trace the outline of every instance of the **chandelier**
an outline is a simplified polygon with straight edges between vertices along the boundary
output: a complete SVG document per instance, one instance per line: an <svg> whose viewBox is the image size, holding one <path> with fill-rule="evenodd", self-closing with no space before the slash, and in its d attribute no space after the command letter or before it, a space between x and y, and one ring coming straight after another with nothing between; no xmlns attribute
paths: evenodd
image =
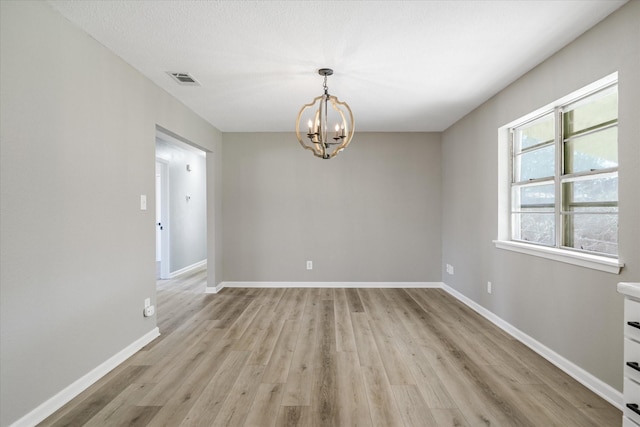
<svg viewBox="0 0 640 427"><path fill-rule="evenodd" d="M352 139L354 132L354 121L353 114L349 106L344 102L339 101L337 97L328 93L327 76L333 75L333 69L323 68L318 70L319 75L324 76L323 88L325 92L320 96L314 98L312 102L303 106L296 119L296 135L303 148L311 150L315 156L325 159L331 159L348 146ZM300 122L307 119L306 126ZM331 125L332 130L328 129Z"/></svg>

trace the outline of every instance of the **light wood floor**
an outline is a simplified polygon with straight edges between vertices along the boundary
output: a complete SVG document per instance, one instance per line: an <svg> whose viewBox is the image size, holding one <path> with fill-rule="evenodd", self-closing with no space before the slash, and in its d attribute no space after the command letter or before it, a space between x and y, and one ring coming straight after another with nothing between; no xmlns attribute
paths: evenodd
<svg viewBox="0 0 640 427"><path fill-rule="evenodd" d="M139 426L386 426L564 426L621 426L621 412L441 290L432 289L225 289L216 295L204 295L205 272L199 272L174 280L158 282L157 313L161 336L43 422L47 426Z"/></svg>

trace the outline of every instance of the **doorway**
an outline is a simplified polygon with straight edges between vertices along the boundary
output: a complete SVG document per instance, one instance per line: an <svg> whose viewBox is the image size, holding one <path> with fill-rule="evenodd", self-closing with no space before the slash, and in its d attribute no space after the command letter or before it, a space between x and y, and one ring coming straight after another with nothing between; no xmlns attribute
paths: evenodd
<svg viewBox="0 0 640 427"><path fill-rule="evenodd" d="M168 162L160 158L156 158L155 170L156 178L156 279L166 279L170 278L170 267L169 216L169 187Z"/></svg>
<svg viewBox="0 0 640 427"><path fill-rule="evenodd" d="M155 205L156 249L156 278L161 279L171 279L181 274L197 269L201 269L207 265L207 180L206 155L204 151L167 131L156 129L156 165L155 169L156 201Z"/></svg>

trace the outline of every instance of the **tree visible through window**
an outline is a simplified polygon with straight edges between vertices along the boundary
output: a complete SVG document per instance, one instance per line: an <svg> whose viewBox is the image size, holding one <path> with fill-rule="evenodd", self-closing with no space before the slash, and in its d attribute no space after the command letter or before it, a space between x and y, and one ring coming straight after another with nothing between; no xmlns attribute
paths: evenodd
<svg viewBox="0 0 640 427"><path fill-rule="evenodd" d="M532 120L510 128L512 161L511 174L511 239L543 245L611 255L618 255L618 193L617 110L618 100L617 85L614 84L582 98L560 106Z"/></svg>

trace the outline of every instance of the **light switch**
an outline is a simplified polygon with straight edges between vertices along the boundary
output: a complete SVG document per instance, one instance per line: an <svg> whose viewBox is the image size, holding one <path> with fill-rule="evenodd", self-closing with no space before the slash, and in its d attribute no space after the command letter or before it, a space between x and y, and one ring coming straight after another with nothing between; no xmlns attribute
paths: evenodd
<svg viewBox="0 0 640 427"><path fill-rule="evenodd" d="M140 198L140 209L143 210L147 210L147 200L146 195L141 195Z"/></svg>

